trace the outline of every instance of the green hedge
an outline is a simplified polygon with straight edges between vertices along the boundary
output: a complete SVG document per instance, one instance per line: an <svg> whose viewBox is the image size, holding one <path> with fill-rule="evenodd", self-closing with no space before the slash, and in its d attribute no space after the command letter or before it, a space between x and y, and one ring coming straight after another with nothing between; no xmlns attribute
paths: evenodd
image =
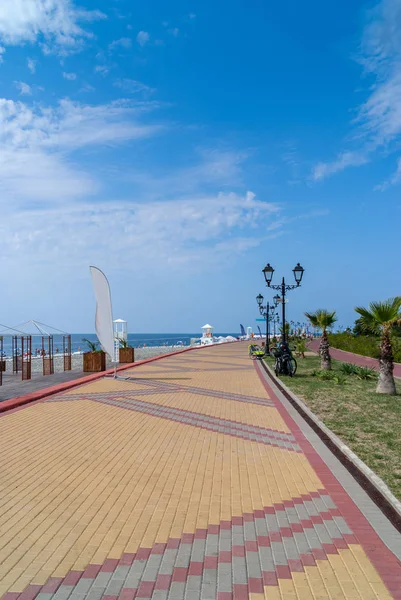
<svg viewBox="0 0 401 600"><path fill-rule="evenodd" d="M380 341L378 337L372 336L364 336L360 335L356 336L352 334L344 332L345 333L329 334L329 342L332 347L362 355L377 358L379 357L379 347ZM396 337L393 340L394 361L401 363L401 342L400 338Z"/></svg>

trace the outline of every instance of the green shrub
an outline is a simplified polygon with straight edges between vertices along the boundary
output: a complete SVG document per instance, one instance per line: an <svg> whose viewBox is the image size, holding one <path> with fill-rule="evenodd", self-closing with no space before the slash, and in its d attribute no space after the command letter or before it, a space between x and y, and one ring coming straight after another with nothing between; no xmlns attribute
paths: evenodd
<svg viewBox="0 0 401 600"><path fill-rule="evenodd" d="M330 381L337 385L342 385L346 383L347 379L345 375L339 372L334 371L320 370L314 370L310 375L317 377L322 381Z"/></svg>
<svg viewBox="0 0 401 600"><path fill-rule="evenodd" d="M366 367L357 367L355 373L355 374L358 378L362 380L366 380L377 379L378 375L378 372L373 369Z"/></svg>
<svg viewBox="0 0 401 600"><path fill-rule="evenodd" d="M344 385L347 381L347 377L343 374L339 372L334 372L334 375L333 380L336 385Z"/></svg>
<svg viewBox="0 0 401 600"><path fill-rule="evenodd" d="M305 339L301 338L297 337L299 338L295 338L295 349L296 353L300 356L305 357L304 354L307 350L307 344Z"/></svg>
<svg viewBox="0 0 401 600"><path fill-rule="evenodd" d="M360 335L356 336L351 333L343 332L344 333L329 334L329 342L332 347L358 354L375 358L379 358L379 338L372 335L368 336L364 336Z"/></svg>
<svg viewBox="0 0 401 600"><path fill-rule="evenodd" d="M343 333L329 334L329 343L331 347L374 358L379 358L379 351L380 339L378 336L370 335L354 335L350 332L341 332ZM394 359L395 362L401 363L401 338L393 334L392 340Z"/></svg>
<svg viewBox="0 0 401 600"><path fill-rule="evenodd" d="M93 342L89 340L86 338L82 338L82 342L86 343L90 352L101 352L101 349L98 348L98 342Z"/></svg>
<svg viewBox="0 0 401 600"><path fill-rule="evenodd" d="M340 367L341 372L346 375L352 375L356 374L357 370L357 366L353 364L349 363L342 363Z"/></svg>

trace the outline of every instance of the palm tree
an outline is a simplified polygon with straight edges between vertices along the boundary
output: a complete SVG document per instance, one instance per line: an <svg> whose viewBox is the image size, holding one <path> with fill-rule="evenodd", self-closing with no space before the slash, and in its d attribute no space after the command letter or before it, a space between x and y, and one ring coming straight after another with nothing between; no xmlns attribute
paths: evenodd
<svg viewBox="0 0 401 600"><path fill-rule="evenodd" d="M290 328L290 324L291 323L287 322L285 324L285 334L286 338L290 337L290 332L291 334ZM284 332L284 330L282 324L279 328L280 333L283 334Z"/></svg>
<svg viewBox="0 0 401 600"><path fill-rule="evenodd" d="M371 302L368 309L361 307L356 307L355 310L360 316L358 321L362 329L367 332L381 336L380 345L379 370L379 377L376 392L385 394L396 395L396 390L393 372L393 350L391 338L391 334L393 329L397 324L401 324L401 297L395 297L382 302Z"/></svg>
<svg viewBox="0 0 401 600"><path fill-rule="evenodd" d="M96 352L97 350L98 343L96 342L91 341L86 338L82 338L82 342L84 342L86 343L88 347L90 352Z"/></svg>
<svg viewBox="0 0 401 600"><path fill-rule="evenodd" d="M322 335L319 347L319 352L321 363L321 370L331 370L331 358L329 348L330 348L328 338L327 329L333 326L337 320L336 311L330 312L324 309L319 309L312 313L304 313L312 325L312 326L318 328L322 331Z"/></svg>

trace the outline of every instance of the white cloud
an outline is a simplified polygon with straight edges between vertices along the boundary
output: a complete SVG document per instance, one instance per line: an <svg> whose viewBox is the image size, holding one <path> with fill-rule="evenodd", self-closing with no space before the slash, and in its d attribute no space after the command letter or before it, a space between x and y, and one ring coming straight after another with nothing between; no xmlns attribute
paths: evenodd
<svg viewBox="0 0 401 600"><path fill-rule="evenodd" d="M114 50L120 48L128 49L131 48L132 44L132 40L130 38L124 37L114 41L110 44L109 43L109 48L110 50Z"/></svg>
<svg viewBox="0 0 401 600"><path fill-rule="evenodd" d="M390 187L394 185L399 184L401 181L401 158L398 158L397 162L397 166L395 171L391 177L387 180L380 184L375 187L375 191L384 191Z"/></svg>
<svg viewBox="0 0 401 600"><path fill-rule="evenodd" d="M122 143L151 136L160 130L155 126L149 126L141 124L141 116L148 107L142 103L138 106L120 102L97 106L87 105L64 100L55 107L30 107L23 103L0 98L0 203L3 209L11 205L28 203L34 199L38 204L51 200L55 202L68 198L77 198L92 193L98 189L98 183L80 167L76 166L70 157L74 151L92 146L99 149L106 145Z"/></svg>
<svg viewBox="0 0 401 600"><path fill-rule="evenodd" d="M14 81L14 83L18 90L21 96L22 95L32 95L32 89L30 85L21 81Z"/></svg>
<svg viewBox="0 0 401 600"><path fill-rule="evenodd" d="M89 83L86 83L80 88L79 92L82 93L89 93L94 92L96 88L90 84Z"/></svg>
<svg viewBox="0 0 401 600"><path fill-rule="evenodd" d="M150 267L163 265L167 268L202 268L232 260L234 253L241 253L267 239L276 228L280 229L280 210L275 204L258 200L253 193L234 193L229 189L219 193L216 189L238 183L244 155L234 152L200 151L200 164L168 174L153 186L151 174L124 201L103 197L100 176L101 168L90 172L85 160L85 149L89 147L91 155L103 147L152 136L159 131L159 127L142 124L143 114L154 106L148 102L128 103L127 101L95 106L64 100L56 106L29 106L21 102L0 99L0 204L3 217L0 221L0 234L3 246L3 259L7 261L10 269L22 264L36 272L45 266L54 272L84 268L94 259L108 268L124 268L144 271ZM111 245L110 239L111 232L118 232ZM79 166L74 155L79 149Z"/></svg>
<svg viewBox="0 0 401 600"><path fill-rule="evenodd" d="M72 73L63 72L63 77L68 80L73 81L77 79L77 75L75 73L71 72Z"/></svg>
<svg viewBox="0 0 401 600"><path fill-rule="evenodd" d="M234 193L201 196L195 199L188 197L165 202L140 202L132 200L87 204L66 204L48 209L19 212L7 216L7 226L3 219L0 223L0 235L4 246L3 259L14 262L23 259L29 263L30 257L35 268L66 264L73 269L86 269L92 260L109 268L145 271L150 266L174 269L188 266L192 270L203 266L209 269L225 260L232 261L233 253L239 254L259 244L270 236L267 230L269 225L279 219L279 209L274 204L260 201L250 192L242 196ZM110 235L117 233L110 245Z"/></svg>
<svg viewBox="0 0 401 600"><path fill-rule="evenodd" d="M131 94L135 94L140 93L147 95L155 92L155 89L152 88L141 82L127 78L119 79L115 81L113 85Z"/></svg>
<svg viewBox="0 0 401 600"><path fill-rule="evenodd" d="M376 85L368 99L360 108L356 122L360 125L361 133L368 144L371 144L372 151L381 146L387 146L400 135L401 131L401 62L395 69L392 75Z"/></svg>
<svg viewBox="0 0 401 600"><path fill-rule="evenodd" d="M94 72L99 74L103 76L103 77L107 76L110 70L110 67L106 65L97 65L94 70Z"/></svg>
<svg viewBox="0 0 401 600"><path fill-rule="evenodd" d="M334 162L320 163L314 167L313 175L314 179L320 179L340 171L350 166L358 166L366 163L374 157L377 152L381 150L392 151L392 145L398 141L401 134L401 46L399 33L401 26L401 0L381 0L373 9L367 12L365 29L362 38L358 60L364 68L365 75L369 78L369 82L374 79L373 85L369 85L367 100L357 108L357 115L352 124L353 130L352 134L354 149L344 150Z"/></svg>
<svg viewBox="0 0 401 600"><path fill-rule="evenodd" d="M179 33L179 31L180 31L178 27L174 27L176 28L169 29L168 32L175 37L178 37Z"/></svg>
<svg viewBox="0 0 401 600"><path fill-rule="evenodd" d="M2 64L4 60L4 57L3 56L6 51L6 49L2 46L0 46L0 64Z"/></svg>
<svg viewBox="0 0 401 600"><path fill-rule="evenodd" d="M196 14L194 13L190 13L189 16L190 19L194 19L196 18Z"/></svg>
<svg viewBox="0 0 401 600"><path fill-rule="evenodd" d="M360 166L368 162L367 154L355 152L342 152L333 162L327 163L318 163L313 169L312 178L316 181L321 180L329 176L341 171L350 166Z"/></svg>
<svg viewBox="0 0 401 600"><path fill-rule="evenodd" d="M80 27L79 22L88 22L106 17L99 11L87 11L74 5L73 0L13 0L12 2L4 1L0 3L0 40L6 45L18 45L28 42L33 43L38 41L43 43L43 49L46 53L55 51L64 54L76 51L80 49L85 38L91 37L91 33Z"/></svg>
<svg viewBox="0 0 401 600"><path fill-rule="evenodd" d="M27 61L27 65L29 70L31 73L31 74L35 74L36 70L37 61L32 59L28 57Z"/></svg>
<svg viewBox="0 0 401 600"><path fill-rule="evenodd" d="M192 194L198 194L200 190L231 188L241 186L242 182L242 166L247 157L245 153L232 151L210 150L203 149L198 151L197 161L195 165L177 169L166 173L157 174L156 169L150 174L143 171L137 172L130 172L126 178L141 188L142 192L149 198L170 197L175 195Z"/></svg>
<svg viewBox="0 0 401 600"><path fill-rule="evenodd" d="M143 46L150 41L150 36L148 32L144 31L140 31L137 36L136 39L139 45Z"/></svg>

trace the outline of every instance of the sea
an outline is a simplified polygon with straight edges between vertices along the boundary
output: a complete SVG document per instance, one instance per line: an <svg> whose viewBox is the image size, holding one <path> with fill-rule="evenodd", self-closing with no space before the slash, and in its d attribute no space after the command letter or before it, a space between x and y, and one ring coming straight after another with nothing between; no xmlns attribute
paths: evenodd
<svg viewBox="0 0 401 600"><path fill-rule="evenodd" d="M180 333L162 334L158 333L128 334L128 343L135 348L167 346L189 346L191 339L199 339L201 334L197 333ZM90 333L80 333L78 334L71 334L72 353L81 353L90 350L84 339L94 342L98 341L96 334ZM63 336L53 335L54 354L63 353ZM12 344L11 337L4 336L3 341L3 354L8 357L12 357ZM35 355L37 350L42 350L42 336L38 335L32 335L32 354ZM235 337L239 337L238 333L215 333L214 336L226 336L231 335Z"/></svg>

